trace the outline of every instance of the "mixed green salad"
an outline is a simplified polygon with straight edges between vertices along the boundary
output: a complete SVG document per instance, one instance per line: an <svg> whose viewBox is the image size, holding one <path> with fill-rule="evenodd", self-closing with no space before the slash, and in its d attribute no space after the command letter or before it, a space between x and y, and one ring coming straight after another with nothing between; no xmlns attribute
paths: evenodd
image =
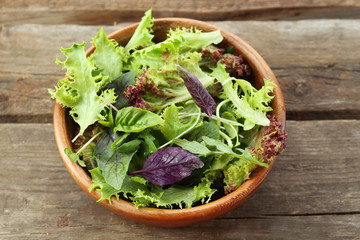
<svg viewBox="0 0 360 240"><path fill-rule="evenodd" d="M276 118L269 115L273 89L278 86L266 78L261 89L254 88L251 83L251 70L242 57L234 54L231 45L225 49L217 46L223 39L220 31L203 32L195 28L188 29L178 28L169 30L166 40L159 42L153 42L153 20L150 9L145 14L132 37L125 46L121 46L115 41L108 38L102 28L91 42L97 48L88 58L84 52L85 43L79 44L74 43L71 48L60 50L66 57L64 61L57 59L57 63L67 70L67 76L59 82L55 89L49 89L52 98L69 109L69 113L78 126L78 131L73 140L73 149L63 149L70 159L86 169L92 177L93 184L90 191L95 189L101 193L99 201L108 200L111 204L111 197L122 198L134 203L136 207L145 206L163 208L187 208L208 202L232 192L248 179L253 170L258 167L268 167L268 163L285 148L286 132Z"/></svg>

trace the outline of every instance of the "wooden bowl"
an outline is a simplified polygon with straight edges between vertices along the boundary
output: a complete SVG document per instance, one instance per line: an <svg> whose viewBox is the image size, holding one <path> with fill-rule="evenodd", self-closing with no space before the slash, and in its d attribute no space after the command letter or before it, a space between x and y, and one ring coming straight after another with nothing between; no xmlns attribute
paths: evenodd
<svg viewBox="0 0 360 240"><path fill-rule="evenodd" d="M103 206L113 212L123 217L147 224L165 227L176 227L188 225L216 218L224 214L237 207L252 195L265 179L275 163L275 158L268 168L259 167L251 174L250 178L246 181L235 191L215 201L199 206L183 209L160 209L145 207L141 207L137 210L132 203L112 197L112 205L107 201L98 202ZM166 39L166 33L170 28L183 27L195 27L205 32L217 30L221 30L224 39L221 45L228 46L233 46L235 54L241 54L245 60L251 67L253 75L253 85L258 88L262 86L264 78L269 79L279 86L274 89L275 96L272 102L273 114L285 127L285 108L283 96L278 82L270 68L261 56L248 44L240 38L226 30L211 24L196 20L179 18L163 18L154 21L154 32L155 36L154 41L160 41ZM73 163L64 152L65 147L72 147L71 141L73 134L74 124L68 114L68 111L59 104L55 103L53 116L55 137L62 159L71 175L79 186L92 198L97 201L100 197L100 193L95 190L89 192L92 181L87 172L77 164ZM108 37L117 40L121 45L125 45L135 31L137 24L135 24L111 33ZM89 55L94 51L95 47L91 47L85 52Z"/></svg>

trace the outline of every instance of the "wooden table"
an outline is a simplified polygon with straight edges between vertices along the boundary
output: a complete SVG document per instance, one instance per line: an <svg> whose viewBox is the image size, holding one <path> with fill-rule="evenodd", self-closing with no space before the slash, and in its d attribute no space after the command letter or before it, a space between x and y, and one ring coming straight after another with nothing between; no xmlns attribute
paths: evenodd
<svg viewBox="0 0 360 240"><path fill-rule="evenodd" d="M251 1L209 0L139 1L64 1L26 0L22 1L0 0L0 7L0 154L0 239L355 239L360 240L360 2L356 0L339 1L335 0L281 0L275 1L255 0ZM257 192L240 207L215 220L184 228L166 229L146 226L118 217L91 200L75 183L62 162L55 143L52 126L53 102L47 92L65 73L55 62L56 56L61 55L59 47L69 47L74 42L90 41L102 25L108 33L140 19L144 11L153 7L154 17L188 17L212 22L235 33L252 45L267 61L277 77L283 90L287 109L287 149L278 159L270 175Z"/></svg>

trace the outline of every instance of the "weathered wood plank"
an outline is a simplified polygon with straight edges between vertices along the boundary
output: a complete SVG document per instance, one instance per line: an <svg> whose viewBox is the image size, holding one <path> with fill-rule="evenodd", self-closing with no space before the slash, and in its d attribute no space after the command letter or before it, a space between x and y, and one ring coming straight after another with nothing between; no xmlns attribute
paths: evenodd
<svg viewBox="0 0 360 240"><path fill-rule="evenodd" d="M51 124L0 124L1 179L0 184L0 238L9 239L37 239L41 238L54 239L72 239L76 238L97 239L134 238L139 239L170 238L189 239L199 237L199 232L203 232L201 238L208 239L288 239L294 236L295 239L353 239L360 236L358 225L360 218L360 182L359 175L360 167L359 156L360 120L334 120L332 121L288 121L287 128L289 135L286 151L280 156L268 178L256 193L240 207L216 220L190 227L172 230L149 227L120 218L100 206L88 197L72 180L61 160L55 143Z"/></svg>
<svg viewBox="0 0 360 240"><path fill-rule="evenodd" d="M34 1L29 0L21 1L4 0L1 2L0 15L0 23L5 24L22 24L26 23L47 24L74 24L97 25L107 25L119 22L136 21L143 16L145 10L152 8L155 17L185 17L206 20L218 21L223 20L259 20L298 19L321 18L359 18L360 14L360 5L358 1L354 0L339 1L335 0L306 0L302 1L290 0L285 0L269 1L259 0L247 1L243 0L239 1L225 0L221 1L211 0L207 1L203 0L181 0L169 1L133 0L130 5L129 2L124 0L99 2L94 0L85 2L64 0L57 1L53 0L49 1L42 0Z"/></svg>
<svg viewBox="0 0 360 240"><path fill-rule="evenodd" d="M360 119L360 64L358 56L360 56L360 20L306 20L291 22L286 21L280 22L267 21L263 22L213 22L231 31L243 38L253 46L265 59L273 70L279 81L283 90L289 119ZM54 63L56 56L60 55L59 47L70 47L73 41L80 42L85 41L89 43L99 29L97 26L57 25L21 25L10 27L2 27L0 33L0 122L51 122L52 104L46 89L53 87L58 80L63 77L64 71ZM124 23L117 26L108 26L104 29L109 33L128 24Z"/></svg>
<svg viewBox="0 0 360 240"><path fill-rule="evenodd" d="M274 217L265 217L261 219L220 219L192 226L174 229L156 228L122 220L111 214L105 218L97 217L95 222L91 219L85 219L81 222L77 222L79 214L75 213L60 214L58 213L48 222L47 226L34 225L34 222L25 228L5 227L0 233L0 238L8 240L27 240L50 239L144 239L162 239L166 240L179 239L207 239L211 240L226 239L240 239L257 240L280 239L334 240L358 240L360 233L358 226L360 219L360 215L345 216L341 215Z"/></svg>

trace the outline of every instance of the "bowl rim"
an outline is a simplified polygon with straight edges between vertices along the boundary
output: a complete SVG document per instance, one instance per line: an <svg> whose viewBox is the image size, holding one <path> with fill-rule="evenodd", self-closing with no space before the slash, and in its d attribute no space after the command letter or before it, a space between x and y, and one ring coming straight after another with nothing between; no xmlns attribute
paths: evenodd
<svg viewBox="0 0 360 240"><path fill-rule="evenodd" d="M177 209L162 209L146 207L135 208L134 204L122 199L116 199L113 195L111 198L111 204L105 200L98 203L115 213L123 217L147 224L159 226L172 227L183 226L208 220L213 219L232 210L237 207L252 195L262 183L269 173L276 161L276 156L269 164L269 168L259 166L252 172L251 177L247 180L234 191L218 199L205 204L189 208ZM241 50L246 52L247 56L250 55L256 66L256 70L278 86L273 90L275 96L273 101L277 101L273 109L273 113L282 124L285 129L286 121L286 111L283 96L278 81L268 65L255 49L239 37L221 27L205 22L197 20L185 18L159 18L154 20L154 26L168 25L181 26L190 24L204 31L220 30L224 38L231 42L236 42L241 46ZM66 109L60 104L55 101L53 117L53 124L56 143L63 161L68 171L76 182L90 197L96 201L100 199L101 193L95 190L89 191L92 181L90 176L77 163L73 163L64 152L65 147L72 146L66 122ZM135 23L108 34L108 38L115 39L125 33L134 32L139 23ZM86 51L87 57L95 50L95 46L91 46Z"/></svg>

